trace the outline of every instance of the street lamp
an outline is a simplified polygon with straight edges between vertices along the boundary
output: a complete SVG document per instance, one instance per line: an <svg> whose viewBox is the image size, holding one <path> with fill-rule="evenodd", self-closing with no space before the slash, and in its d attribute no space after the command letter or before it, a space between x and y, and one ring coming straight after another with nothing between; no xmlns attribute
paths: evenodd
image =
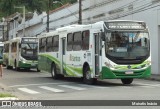
<svg viewBox="0 0 160 109"><path fill-rule="evenodd" d="M23 36L25 36L25 6L21 7L13 7L16 8L22 8L23 10Z"/></svg>

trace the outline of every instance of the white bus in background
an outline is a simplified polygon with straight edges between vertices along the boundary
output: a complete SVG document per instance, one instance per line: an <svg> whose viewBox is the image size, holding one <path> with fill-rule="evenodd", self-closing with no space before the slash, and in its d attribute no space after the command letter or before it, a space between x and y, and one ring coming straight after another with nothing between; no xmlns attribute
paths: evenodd
<svg viewBox="0 0 160 109"><path fill-rule="evenodd" d="M36 68L37 70L37 64L38 54L37 56L38 48L38 39L35 37L17 37L15 38L4 42L4 48L3 59L3 63L9 70L9 68L13 68L13 67L17 70L21 69L22 68L30 70L28 69L32 68Z"/></svg>
<svg viewBox="0 0 160 109"><path fill-rule="evenodd" d="M145 22L141 21L116 21L112 20L114 21L109 21L105 22L103 21L92 24L84 25L73 25L57 29L54 31L48 33L44 33L38 36L39 40L38 67L39 70L51 73L53 78L58 78L62 76L69 77L78 77L83 78L85 83L90 84L95 83L97 79L121 79L123 84L131 84L134 78L145 78L150 76L151 72L151 66L150 45L149 32Z"/></svg>
<svg viewBox="0 0 160 109"><path fill-rule="evenodd" d="M0 63L3 64L3 49L4 45L1 41L0 43Z"/></svg>

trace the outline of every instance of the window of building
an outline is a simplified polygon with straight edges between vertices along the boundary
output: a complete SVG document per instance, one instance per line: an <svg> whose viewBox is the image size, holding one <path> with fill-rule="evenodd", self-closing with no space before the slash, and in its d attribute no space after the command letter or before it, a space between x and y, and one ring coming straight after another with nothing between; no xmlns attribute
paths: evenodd
<svg viewBox="0 0 160 109"><path fill-rule="evenodd" d="M53 36L53 51L56 52L59 50L59 36Z"/></svg>
<svg viewBox="0 0 160 109"><path fill-rule="evenodd" d="M53 44L52 46L53 42L52 44L52 38L54 37L48 37L47 40L46 44L47 43L46 51L49 52L53 51L52 50Z"/></svg>
<svg viewBox="0 0 160 109"><path fill-rule="evenodd" d="M74 32L73 39L74 39L73 42L73 49L74 51L78 51L81 50L82 46L82 36L81 32L76 32L75 34Z"/></svg>
<svg viewBox="0 0 160 109"><path fill-rule="evenodd" d="M73 34L71 33L70 32L67 36L67 51L71 51L73 46Z"/></svg>
<svg viewBox="0 0 160 109"><path fill-rule="evenodd" d="M88 50L89 48L89 41L90 33L88 29L86 32L85 30L82 34L82 50Z"/></svg>

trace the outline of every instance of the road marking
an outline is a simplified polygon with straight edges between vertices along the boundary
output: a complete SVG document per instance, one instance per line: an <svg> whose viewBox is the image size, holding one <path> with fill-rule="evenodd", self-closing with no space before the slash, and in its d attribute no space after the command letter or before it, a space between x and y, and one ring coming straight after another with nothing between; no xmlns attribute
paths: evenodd
<svg viewBox="0 0 160 109"><path fill-rule="evenodd" d="M34 94L38 94L39 92L26 88L17 88L20 90L27 93Z"/></svg>
<svg viewBox="0 0 160 109"><path fill-rule="evenodd" d="M45 86L40 86L40 88L51 91L56 92L64 92L64 90L62 90L58 89Z"/></svg>
<svg viewBox="0 0 160 109"><path fill-rule="evenodd" d="M86 90L86 88L76 87L76 86L64 85L57 85L59 86L72 89L77 90Z"/></svg>
<svg viewBox="0 0 160 109"><path fill-rule="evenodd" d="M146 84L142 83L138 83L135 85L140 85L147 86L156 87L160 87L160 84Z"/></svg>
<svg viewBox="0 0 160 109"><path fill-rule="evenodd" d="M77 84L83 87L88 87L95 88L99 88L103 89L104 88L109 88L107 87L103 86L105 87L101 86L96 86L83 84Z"/></svg>
<svg viewBox="0 0 160 109"><path fill-rule="evenodd" d="M140 86L138 87L149 88L156 88L153 86Z"/></svg>
<svg viewBox="0 0 160 109"><path fill-rule="evenodd" d="M82 74L80 74L68 67L67 66L68 70L71 70L69 71L73 72L78 76L82 76Z"/></svg>
<svg viewBox="0 0 160 109"><path fill-rule="evenodd" d="M48 83L36 84L31 84L19 85L13 85L8 87L19 87L32 86L41 85L45 85L56 84L54 85L59 84L63 84L65 82L61 83L63 82L59 83Z"/></svg>
<svg viewBox="0 0 160 109"><path fill-rule="evenodd" d="M129 89L134 87L128 86L119 86L119 87Z"/></svg>

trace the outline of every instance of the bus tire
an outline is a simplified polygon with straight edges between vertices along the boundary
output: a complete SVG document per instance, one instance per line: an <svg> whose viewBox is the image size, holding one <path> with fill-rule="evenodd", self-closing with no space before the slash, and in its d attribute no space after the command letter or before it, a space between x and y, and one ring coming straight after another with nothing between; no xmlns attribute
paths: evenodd
<svg viewBox="0 0 160 109"><path fill-rule="evenodd" d="M8 65L7 63L6 68L8 69L12 69L13 67Z"/></svg>
<svg viewBox="0 0 160 109"><path fill-rule="evenodd" d="M41 72L40 71L37 67L37 72Z"/></svg>
<svg viewBox="0 0 160 109"><path fill-rule="evenodd" d="M128 85L126 84L131 84L133 82L133 78L123 78L125 79L121 79L122 83Z"/></svg>
<svg viewBox="0 0 160 109"><path fill-rule="evenodd" d="M91 78L91 72L89 66L86 66L84 69L83 76L83 80L85 84L87 84L91 85L96 83L97 81L97 79L95 78Z"/></svg>
<svg viewBox="0 0 160 109"><path fill-rule="evenodd" d="M58 79L58 77L56 67L55 63L52 63L51 72L51 74L54 79Z"/></svg>
<svg viewBox="0 0 160 109"><path fill-rule="evenodd" d="M19 71L20 69L21 68L17 67L16 61L15 59L14 66L16 71Z"/></svg>
<svg viewBox="0 0 160 109"><path fill-rule="evenodd" d="M9 69L10 69L9 65L8 64L8 60L6 60L6 68Z"/></svg>

